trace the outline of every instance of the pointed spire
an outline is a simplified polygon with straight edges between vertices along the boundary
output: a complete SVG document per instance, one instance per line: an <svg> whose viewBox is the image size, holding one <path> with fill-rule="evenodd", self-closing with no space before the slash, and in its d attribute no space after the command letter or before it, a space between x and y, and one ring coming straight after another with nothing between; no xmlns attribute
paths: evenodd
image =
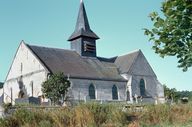
<svg viewBox="0 0 192 127"><path fill-rule="evenodd" d="M90 30L89 22L87 16L85 8L83 1L84 0L81 0L80 3L80 7L78 16L76 26L76 30L80 30L82 28L85 30Z"/></svg>
<svg viewBox="0 0 192 127"><path fill-rule="evenodd" d="M81 0L80 3L79 13L78 16L76 24L76 26L75 30L68 40L71 41L75 39L83 36L86 37L92 38L96 40L100 38L90 29L89 23L86 12L83 0Z"/></svg>

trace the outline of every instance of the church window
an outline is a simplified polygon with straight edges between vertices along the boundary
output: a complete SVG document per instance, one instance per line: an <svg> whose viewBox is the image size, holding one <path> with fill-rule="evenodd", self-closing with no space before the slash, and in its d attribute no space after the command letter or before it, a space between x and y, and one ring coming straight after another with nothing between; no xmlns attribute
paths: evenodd
<svg viewBox="0 0 192 127"><path fill-rule="evenodd" d="M130 94L129 90L126 91L127 97L127 99L125 100L130 101Z"/></svg>
<svg viewBox="0 0 192 127"><path fill-rule="evenodd" d="M118 91L116 85L113 85L112 90L112 99L114 100L118 100Z"/></svg>
<svg viewBox="0 0 192 127"><path fill-rule="evenodd" d="M92 83L89 87L89 95L90 99L96 99L95 94L95 88L93 84Z"/></svg>
<svg viewBox="0 0 192 127"><path fill-rule="evenodd" d="M145 96L145 83L144 79L141 79L140 82L140 94L141 96Z"/></svg>

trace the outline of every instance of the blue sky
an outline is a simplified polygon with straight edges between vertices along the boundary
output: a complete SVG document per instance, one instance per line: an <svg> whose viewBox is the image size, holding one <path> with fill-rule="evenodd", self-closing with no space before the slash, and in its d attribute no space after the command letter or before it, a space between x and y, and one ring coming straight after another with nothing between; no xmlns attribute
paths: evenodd
<svg viewBox="0 0 192 127"><path fill-rule="evenodd" d="M159 80L163 84L167 84L168 87L174 87L179 90L192 90L192 67L186 72L182 72L182 70L177 67L177 61L175 57L169 57L162 59L151 49L152 43L148 42L148 38L144 34L142 28L149 28L153 25L148 16L151 11L160 11L160 7L163 0L112 0L84 0L90 24L92 29L101 39L97 41L97 52L99 56L110 57L125 54L137 49L141 49L157 75ZM69 49L70 43L66 41L73 31L75 26L79 7L79 0L7 0L0 0L0 76L0 81L4 81L14 56L19 43L23 40L27 43L36 45L40 45L52 47L56 47Z"/></svg>

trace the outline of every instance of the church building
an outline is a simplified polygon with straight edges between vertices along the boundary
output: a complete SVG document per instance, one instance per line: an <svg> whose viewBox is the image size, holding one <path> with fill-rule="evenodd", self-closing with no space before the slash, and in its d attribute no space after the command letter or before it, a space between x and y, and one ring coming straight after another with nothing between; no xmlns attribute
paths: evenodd
<svg viewBox="0 0 192 127"><path fill-rule="evenodd" d="M164 102L164 90L156 75L141 50L137 50L122 56L107 58L97 56L97 47L96 43L99 38L91 29L88 20L84 4L85 3L81 2L78 16L76 26L74 31L68 40L71 45L71 49L54 48L38 46L25 43L24 41L21 42L18 48L6 78L4 85L4 103L15 103L15 99L21 98L38 97L42 97L43 95L41 88L42 83L48 79L50 75L61 72L65 74L71 82L71 86L68 94L73 101L87 101L91 100L107 102L125 102L134 103L137 97L142 98L142 102L148 102L152 103L157 102L161 103Z"/></svg>

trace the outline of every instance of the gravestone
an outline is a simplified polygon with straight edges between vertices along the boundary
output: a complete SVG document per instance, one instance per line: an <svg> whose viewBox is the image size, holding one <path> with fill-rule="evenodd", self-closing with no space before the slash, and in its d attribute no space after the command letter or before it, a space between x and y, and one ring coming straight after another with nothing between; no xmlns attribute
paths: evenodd
<svg viewBox="0 0 192 127"><path fill-rule="evenodd" d="M33 104L40 105L40 98L33 97L29 97L27 98L19 98L15 99L15 103L18 104Z"/></svg>

